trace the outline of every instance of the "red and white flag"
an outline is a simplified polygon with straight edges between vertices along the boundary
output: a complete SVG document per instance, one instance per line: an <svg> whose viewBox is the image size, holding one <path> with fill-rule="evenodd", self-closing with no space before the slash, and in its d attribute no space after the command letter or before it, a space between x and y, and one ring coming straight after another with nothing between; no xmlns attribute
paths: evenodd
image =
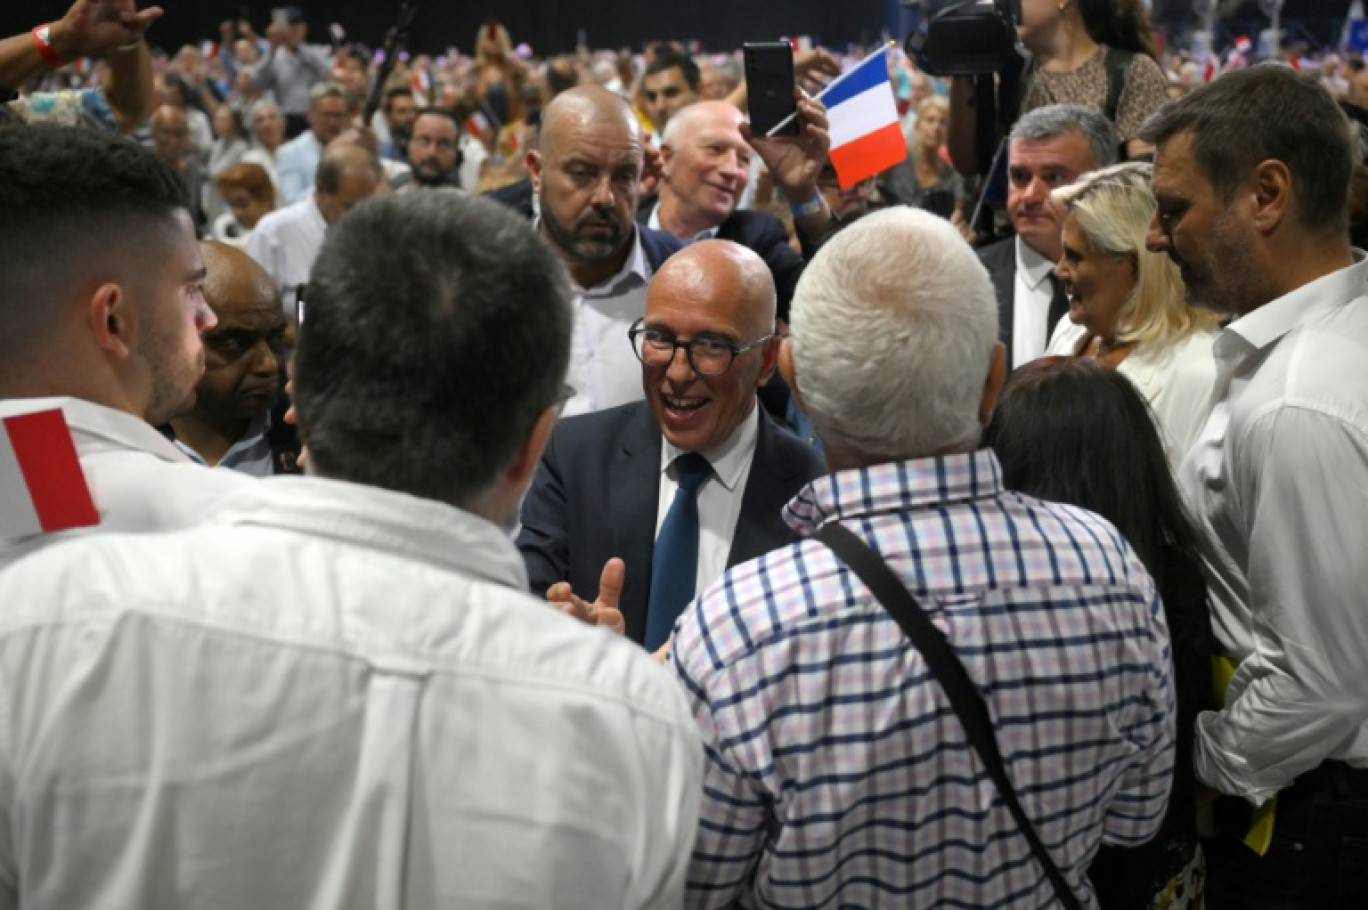
<svg viewBox="0 0 1368 910"><path fill-rule="evenodd" d="M60 408L0 418L0 538L15 538L98 524L99 519L65 418Z"/></svg>

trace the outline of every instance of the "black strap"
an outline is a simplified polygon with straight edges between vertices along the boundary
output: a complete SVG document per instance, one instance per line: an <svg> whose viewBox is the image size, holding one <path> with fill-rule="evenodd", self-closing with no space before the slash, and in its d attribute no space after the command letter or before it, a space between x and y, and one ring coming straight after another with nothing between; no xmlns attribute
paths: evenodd
<svg viewBox="0 0 1368 910"><path fill-rule="evenodd" d="M979 756L1063 905L1070 910L1081 910L1080 902L1051 858L1021 806L1005 770L986 705L941 631L933 625L916 600L878 554L847 528L835 522L828 522L814 536L833 551L864 583L923 655L930 670L940 683Z"/></svg>
<svg viewBox="0 0 1368 910"><path fill-rule="evenodd" d="M1135 56L1134 52L1111 47L1108 47L1104 60L1104 68L1107 78L1108 90L1103 111L1108 121L1115 124L1121 95L1124 89Z"/></svg>

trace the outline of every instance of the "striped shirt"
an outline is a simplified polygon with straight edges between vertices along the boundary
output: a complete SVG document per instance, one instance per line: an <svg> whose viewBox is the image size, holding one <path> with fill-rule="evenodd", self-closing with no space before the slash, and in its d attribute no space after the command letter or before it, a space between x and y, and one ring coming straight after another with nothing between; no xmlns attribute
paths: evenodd
<svg viewBox="0 0 1368 910"><path fill-rule="evenodd" d="M670 659L688 691L706 750L704 799L689 880L690 907L1057 907L1052 889L920 655L859 580L816 540L806 540L731 570L685 612L676 627ZM1108 522L1083 510L1003 491L995 455L984 450L839 472L812 482L786 507L786 519L803 535L838 519L879 552L947 635L988 705L1008 774L1041 839L1085 906L1097 906L1084 872L1101 842L1130 846L1154 836L1164 814L1173 767L1174 709L1168 634L1154 584L1131 549Z"/></svg>

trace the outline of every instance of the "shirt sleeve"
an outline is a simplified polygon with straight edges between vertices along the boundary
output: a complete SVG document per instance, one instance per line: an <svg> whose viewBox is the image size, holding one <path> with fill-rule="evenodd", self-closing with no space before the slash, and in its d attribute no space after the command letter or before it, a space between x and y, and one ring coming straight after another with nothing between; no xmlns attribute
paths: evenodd
<svg viewBox="0 0 1368 910"><path fill-rule="evenodd" d="M300 158L300 152L295 148L287 145L281 147L277 152L276 165L278 186L281 199L277 208L282 208L304 199L310 191L314 175L306 172L307 168Z"/></svg>
<svg viewBox="0 0 1368 910"><path fill-rule="evenodd" d="M1194 765L1199 778L1218 790L1259 805L1356 738L1368 717L1368 622L1368 561L1364 554L1364 520L1368 513L1368 440L1360 429L1324 411L1286 405L1257 419L1232 447L1231 490L1246 521L1247 558L1254 651L1240 666L1227 692L1225 709L1198 715Z"/></svg>
<svg viewBox="0 0 1368 910"><path fill-rule="evenodd" d="M1160 599L1155 589L1150 586L1147 601L1149 620L1142 628L1154 633L1130 635L1127 644L1132 651L1125 661L1138 672L1130 715L1124 719L1123 733L1134 749L1130 762L1122 774L1117 794L1107 809L1102 840L1109 845L1134 846L1150 840L1158 831L1163 821L1170 794L1175 766L1176 692L1173 684L1172 651Z"/></svg>
<svg viewBox="0 0 1368 910"><path fill-rule="evenodd" d="M728 710L715 711L713 704L736 700L724 689L726 677L714 670L699 624L689 618L705 614L706 598L703 604L687 608L671 644L670 661L683 685L702 738L704 754L703 782L698 831L688 875L685 906L693 910L730 907L751 879L771 824L768 803L727 745L736 737L727 730Z"/></svg>

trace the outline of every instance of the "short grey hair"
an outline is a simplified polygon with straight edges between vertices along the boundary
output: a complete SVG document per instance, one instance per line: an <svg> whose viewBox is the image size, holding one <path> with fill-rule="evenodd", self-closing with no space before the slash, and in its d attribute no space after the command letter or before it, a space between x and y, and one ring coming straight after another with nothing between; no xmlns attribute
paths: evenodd
<svg viewBox="0 0 1368 910"><path fill-rule="evenodd" d="M1094 169L1110 166L1116 162L1118 143L1113 125L1099 110L1078 105L1056 104L1035 109L1022 116L1013 127L1010 136L1011 140L1045 141L1072 132L1080 134L1088 141L1094 160Z"/></svg>
<svg viewBox="0 0 1368 910"><path fill-rule="evenodd" d="M996 296L986 271L970 247L948 221L915 208L897 207L865 217L828 241L803 273L792 301L791 348L796 384L816 429L830 448L855 455L910 459L941 452L965 452L977 447L981 432L979 409L998 337Z"/></svg>
<svg viewBox="0 0 1368 910"><path fill-rule="evenodd" d="M325 80L314 84L309 91L311 104L323 98L336 97L345 100L347 92L344 86L337 82Z"/></svg>

